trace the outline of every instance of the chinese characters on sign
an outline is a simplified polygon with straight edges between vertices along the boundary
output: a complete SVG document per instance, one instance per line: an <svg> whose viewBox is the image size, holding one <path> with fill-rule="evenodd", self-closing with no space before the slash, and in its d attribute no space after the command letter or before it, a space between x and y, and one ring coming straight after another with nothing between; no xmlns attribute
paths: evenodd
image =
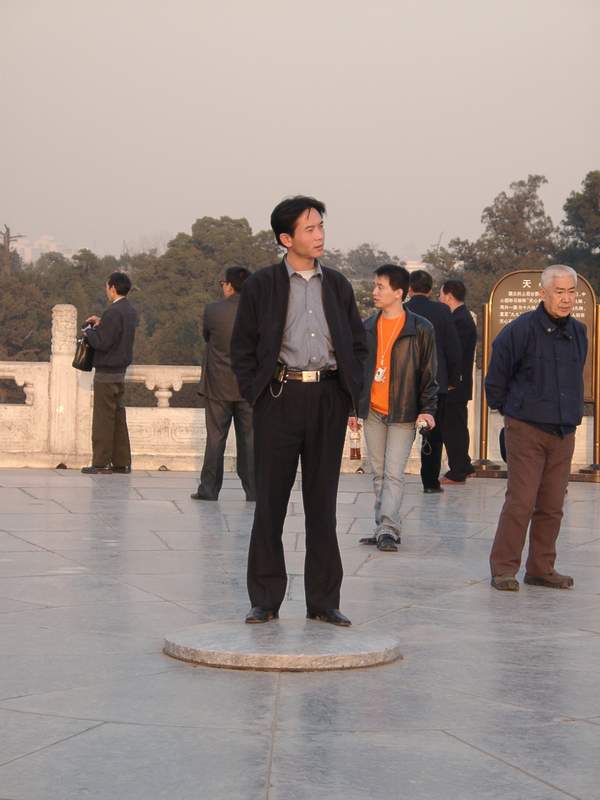
<svg viewBox="0 0 600 800"><path fill-rule="evenodd" d="M521 288L508 290L498 298L498 318L502 327L526 311L532 311L537 307L540 301L539 288L539 281L535 282L537 285L532 289L532 279L521 279ZM585 305L588 294L584 286L578 293L572 316L586 324L586 310Z"/></svg>
<svg viewBox="0 0 600 800"><path fill-rule="evenodd" d="M521 270L507 275L498 282L490 297L490 342L492 342L504 326L522 314L535 309L541 300L539 293L541 270ZM585 278L578 276L578 291L573 316L586 326L589 339L589 350L584 372L585 396L587 402L593 402L593 381L594 323L595 296L592 288Z"/></svg>

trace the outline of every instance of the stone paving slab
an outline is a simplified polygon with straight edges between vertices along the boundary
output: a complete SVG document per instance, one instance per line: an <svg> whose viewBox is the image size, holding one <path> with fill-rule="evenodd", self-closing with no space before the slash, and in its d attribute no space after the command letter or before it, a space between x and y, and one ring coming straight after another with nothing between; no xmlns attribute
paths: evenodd
<svg viewBox="0 0 600 800"><path fill-rule="evenodd" d="M505 480L478 479L435 496L423 495L418 477L408 475L402 544L398 553L380 553L357 543L373 530L371 482L368 475L341 475L337 528L345 571L341 608L354 622L352 630L396 638L404 660L368 669L304 674L217 670L176 661L160 652L166 632L229 618L241 622L249 606L244 582L252 511L235 476L226 476L222 498L217 504L190 501L198 482L192 473L135 471L129 476L86 476L71 470L0 470L0 760L1 800L95 800L177 798L284 800L325 797L329 800L447 800L598 799L600 724L600 485L570 484L556 566L575 577L575 590L562 592L521 585L520 593L507 595L490 588L488 555L505 489ZM291 576L278 625L292 627L305 615L303 582L304 534L300 482L295 485L283 540Z"/></svg>

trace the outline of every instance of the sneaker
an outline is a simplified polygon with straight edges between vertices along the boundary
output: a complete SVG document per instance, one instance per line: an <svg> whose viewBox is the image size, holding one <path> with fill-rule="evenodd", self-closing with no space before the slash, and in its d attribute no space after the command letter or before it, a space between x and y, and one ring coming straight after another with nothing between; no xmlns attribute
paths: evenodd
<svg viewBox="0 0 600 800"><path fill-rule="evenodd" d="M388 552L398 552L398 545L392 534L385 533L378 536L377 541L377 549L381 551Z"/></svg>

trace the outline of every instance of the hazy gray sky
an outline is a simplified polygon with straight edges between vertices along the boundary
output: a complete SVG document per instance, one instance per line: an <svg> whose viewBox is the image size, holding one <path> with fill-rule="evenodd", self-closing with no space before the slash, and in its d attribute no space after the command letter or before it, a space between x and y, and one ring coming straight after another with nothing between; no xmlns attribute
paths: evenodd
<svg viewBox="0 0 600 800"><path fill-rule="evenodd" d="M48 232L66 245L119 254L122 243L189 229L194 219L206 215L246 216L255 230L267 227L271 209L285 194L312 193L328 203L328 246L346 248L367 240L399 255L418 257L439 235L473 237L479 234L481 210L510 182L540 172L550 180L542 195L555 222L560 219L563 201L591 169L600 169L600 0L344 0L213 0L1 0L0 86L2 94L0 222L33 238Z"/></svg>

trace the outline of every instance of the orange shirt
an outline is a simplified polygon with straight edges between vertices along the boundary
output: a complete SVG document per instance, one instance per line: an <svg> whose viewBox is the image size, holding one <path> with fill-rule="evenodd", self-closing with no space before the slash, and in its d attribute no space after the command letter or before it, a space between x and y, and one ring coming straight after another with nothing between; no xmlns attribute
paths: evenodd
<svg viewBox="0 0 600 800"><path fill-rule="evenodd" d="M373 380L371 391L371 407L379 413L387 415L389 407L390 374L391 354L394 343L404 327L406 315L403 311L401 316L389 319L380 314L377 326L377 341L376 374L378 369L384 369L384 379L380 382Z"/></svg>

